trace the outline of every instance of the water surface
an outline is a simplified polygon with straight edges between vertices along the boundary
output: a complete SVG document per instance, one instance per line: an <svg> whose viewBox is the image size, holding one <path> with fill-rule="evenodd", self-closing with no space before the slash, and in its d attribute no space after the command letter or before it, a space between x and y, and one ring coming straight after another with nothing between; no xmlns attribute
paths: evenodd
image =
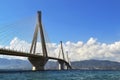
<svg viewBox="0 0 120 80"><path fill-rule="evenodd" d="M70 70L66 71L35 71L37 72L28 71L24 72L26 71L18 71L12 72L14 71L9 71L3 72L5 71L0 72L0 80L120 80L120 71L89 71L73 70Z"/></svg>

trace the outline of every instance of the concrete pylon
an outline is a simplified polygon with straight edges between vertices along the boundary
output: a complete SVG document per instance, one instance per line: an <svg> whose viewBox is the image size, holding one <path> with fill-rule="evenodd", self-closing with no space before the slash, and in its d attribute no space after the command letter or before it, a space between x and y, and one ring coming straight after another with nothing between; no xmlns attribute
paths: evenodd
<svg viewBox="0 0 120 80"><path fill-rule="evenodd" d="M31 63L33 65L33 69L36 70L44 70L44 67L48 60L48 57L47 52L45 39L42 25L41 16L41 11L38 11L37 14L38 19L36 20L38 21L36 25L36 27L33 38L31 47L30 52L31 54L35 54L36 52L36 46L37 42L38 32L40 32L40 34L42 49L43 57L34 57L36 58L31 57L33 58L29 57L28 59Z"/></svg>
<svg viewBox="0 0 120 80"><path fill-rule="evenodd" d="M59 66L58 64L59 70L64 70L65 68L65 63L61 61L58 60ZM62 44L62 41L60 41L61 49L63 60L65 60L64 52ZM60 56L60 52L58 57L59 59Z"/></svg>

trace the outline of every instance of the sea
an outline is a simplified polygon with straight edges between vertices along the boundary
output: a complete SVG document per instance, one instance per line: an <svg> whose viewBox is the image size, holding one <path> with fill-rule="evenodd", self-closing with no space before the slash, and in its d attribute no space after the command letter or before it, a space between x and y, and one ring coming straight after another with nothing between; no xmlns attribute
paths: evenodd
<svg viewBox="0 0 120 80"><path fill-rule="evenodd" d="M53 71L47 70L49 71L0 71L0 80L120 80L120 71L106 71L104 70L105 71L96 70L92 71L94 70L67 70L59 71L55 70Z"/></svg>

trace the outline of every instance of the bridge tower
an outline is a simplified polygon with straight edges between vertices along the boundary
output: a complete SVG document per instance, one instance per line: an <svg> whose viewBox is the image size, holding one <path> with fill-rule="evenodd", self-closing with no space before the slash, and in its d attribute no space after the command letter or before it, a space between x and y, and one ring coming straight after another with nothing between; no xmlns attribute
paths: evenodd
<svg viewBox="0 0 120 80"><path fill-rule="evenodd" d="M61 61L58 61L59 65L59 70L64 70L65 68L65 63ZM60 41L61 51L64 62L65 60L64 52L63 48L62 41ZM60 57L60 52L58 57L59 59Z"/></svg>
<svg viewBox="0 0 120 80"><path fill-rule="evenodd" d="M71 66L70 60L68 56L68 51L66 52L67 56L66 54L67 60L70 66ZM69 69L68 65L67 68L68 69Z"/></svg>
<svg viewBox="0 0 120 80"><path fill-rule="evenodd" d="M31 47L30 52L31 54L35 54L36 52L36 47L38 34L40 31L40 35L42 48L43 57L30 57L28 58L31 63L33 66L33 70L44 70L44 67L48 60L48 56L46 46L44 34L43 29L41 18L41 13L39 10L37 13L37 22L34 34Z"/></svg>

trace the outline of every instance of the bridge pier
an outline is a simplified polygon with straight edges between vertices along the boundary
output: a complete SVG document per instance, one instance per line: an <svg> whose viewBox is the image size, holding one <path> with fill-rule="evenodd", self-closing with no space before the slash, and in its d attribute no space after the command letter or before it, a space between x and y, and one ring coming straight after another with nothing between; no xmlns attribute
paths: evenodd
<svg viewBox="0 0 120 80"><path fill-rule="evenodd" d="M40 57L36 58L38 57L32 58L34 57L29 57L28 59L33 66L32 70L44 70L44 67L48 60L47 58Z"/></svg>
<svg viewBox="0 0 120 80"><path fill-rule="evenodd" d="M59 70L64 70L65 66L64 62L63 61L59 61L58 59L59 66Z"/></svg>

